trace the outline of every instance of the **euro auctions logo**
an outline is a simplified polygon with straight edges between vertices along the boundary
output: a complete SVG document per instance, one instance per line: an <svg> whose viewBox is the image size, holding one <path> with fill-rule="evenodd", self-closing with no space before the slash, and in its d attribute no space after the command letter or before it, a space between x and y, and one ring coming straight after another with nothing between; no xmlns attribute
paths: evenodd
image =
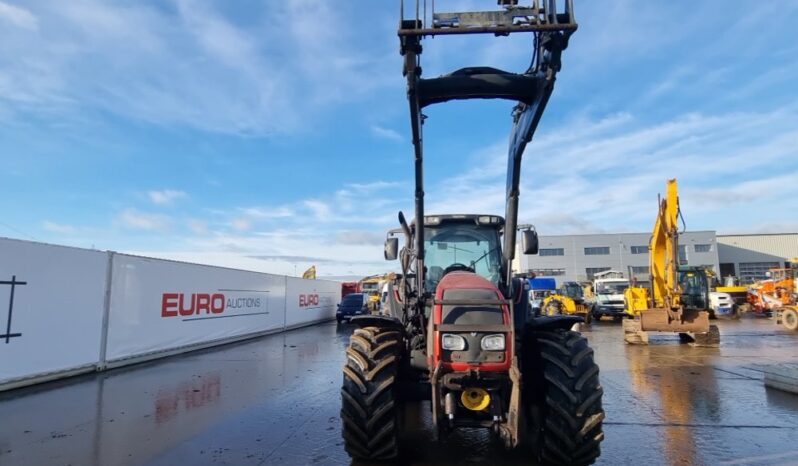
<svg viewBox="0 0 798 466"><path fill-rule="evenodd" d="M193 293L189 295L182 293L164 293L162 296L162 317L193 316L203 314L220 314L224 313L226 305L226 300L224 294L220 293L211 294L201 293Z"/></svg>
<svg viewBox="0 0 798 466"><path fill-rule="evenodd" d="M320 301L318 294L299 294L299 307L301 308L318 306Z"/></svg>
<svg viewBox="0 0 798 466"><path fill-rule="evenodd" d="M257 315L269 315L267 296L251 295L255 293L268 293L268 291L219 290L215 293L163 293L161 301L161 318L182 317L184 321L190 321L221 318L222 317L243 317ZM238 294L246 292L249 296Z"/></svg>

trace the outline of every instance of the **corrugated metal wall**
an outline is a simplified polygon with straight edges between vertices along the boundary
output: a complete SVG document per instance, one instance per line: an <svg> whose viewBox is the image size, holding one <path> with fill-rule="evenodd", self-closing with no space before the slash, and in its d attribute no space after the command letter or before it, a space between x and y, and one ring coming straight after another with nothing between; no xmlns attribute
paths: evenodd
<svg viewBox="0 0 798 466"><path fill-rule="evenodd" d="M646 268L649 264L647 249L651 233L540 236L540 249L562 250L562 255L548 255L520 256L520 271L535 271L539 274L552 275L559 281L584 281L589 279L589 271L596 271L603 268L609 268L620 271L627 275L629 266ZM680 237L680 244L685 246L688 265L709 265L718 271L718 250L714 231L685 232ZM585 248L609 248L609 254L586 254ZM709 252L696 251L695 245L707 245L711 245ZM648 272L636 274L639 279L648 280ZM641 246L644 252L639 253Z"/></svg>
<svg viewBox="0 0 798 466"><path fill-rule="evenodd" d="M731 265L733 265L733 274L747 283L748 282L765 278L765 270L771 267L783 267L787 261L793 261L798 255L798 233L778 234L721 235L717 237L719 257L719 263L724 264L721 268L723 276L732 272ZM750 271L755 269L760 270L756 274Z"/></svg>
<svg viewBox="0 0 798 466"><path fill-rule="evenodd" d="M719 246L720 262L727 262L732 263L777 260L783 261L788 260L798 255L798 232L788 234L729 235L718 235L717 239Z"/></svg>

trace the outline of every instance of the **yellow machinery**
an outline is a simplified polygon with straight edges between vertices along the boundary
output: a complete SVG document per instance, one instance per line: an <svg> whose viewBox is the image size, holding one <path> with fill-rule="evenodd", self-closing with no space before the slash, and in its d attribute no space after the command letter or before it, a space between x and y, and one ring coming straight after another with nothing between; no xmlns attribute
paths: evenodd
<svg viewBox="0 0 798 466"><path fill-rule="evenodd" d="M381 298L381 293L383 286L389 278L390 273L383 275L374 275L366 277L360 280L358 284L358 291L368 295L368 307L371 312L375 312L379 310Z"/></svg>
<svg viewBox="0 0 798 466"><path fill-rule="evenodd" d="M545 298L541 305L541 313L548 316L559 315L578 315L582 317L587 324L591 323L592 316L584 302L584 292L582 287L579 283L573 282L565 282L560 289Z"/></svg>
<svg viewBox="0 0 798 466"><path fill-rule="evenodd" d="M692 344L699 346L717 346L719 342L719 335L717 327L709 324L709 286L705 269L696 267L679 267L678 222L680 214L677 181L673 179L668 181L666 198L661 200L649 247L650 253L650 289L638 287L630 287L624 292L627 313L635 318L624 320L625 342L632 344L648 344L648 331L675 332L685 339L692 340Z"/></svg>
<svg viewBox="0 0 798 466"><path fill-rule="evenodd" d="M748 300L759 313L772 312L777 324L783 325L790 330L798 330L798 267L792 266L788 268L777 268L769 270L769 278L752 285L748 292Z"/></svg>

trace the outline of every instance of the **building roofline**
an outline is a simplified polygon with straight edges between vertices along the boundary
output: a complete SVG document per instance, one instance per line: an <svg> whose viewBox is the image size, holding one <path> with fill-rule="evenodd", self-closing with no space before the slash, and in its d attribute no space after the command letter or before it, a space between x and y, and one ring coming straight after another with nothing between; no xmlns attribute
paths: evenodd
<svg viewBox="0 0 798 466"><path fill-rule="evenodd" d="M560 237L583 236L609 236L632 235L651 235L651 232L634 232L612 233L590 233L568 234L544 234L539 232L539 237ZM684 232L679 234L704 233L712 233L718 236L715 230L692 230ZM731 235L734 236L739 236L737 235Z"/></svg>
<svg viewBox="0 0 798 466"><path fill-rule="evenodd" d="M749 236L777 236L794 235L798 235L798 232L784 232L780 233L751 233L729 234L717 234L716 236L720 238L721 237Z"/></svg>

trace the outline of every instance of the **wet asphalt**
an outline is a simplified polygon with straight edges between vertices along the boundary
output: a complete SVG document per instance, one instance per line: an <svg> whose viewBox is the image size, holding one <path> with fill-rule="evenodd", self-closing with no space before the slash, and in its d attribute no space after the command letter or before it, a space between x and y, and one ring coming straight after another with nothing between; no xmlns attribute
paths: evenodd
<svg viewBox="0 0 798 466"><path fill-rule="evenodd" d="M340 438L339 389L345 346L353 327L331 323L162 360L0 394L0 465L333 465L350 464ZM762 366L782 362L798 362L798 334L778 329L771 320L750 318L739 321L720 321L721 348L693 348L668 335L653 337L650 347L630 347L623 344L620 323L600 322L584 330L595 350L605 394L605 438L598 464L695 465L798 465L798 396L764 388ZM480 464L535 464L524 452L505 452L480 430L458 432L441 443L433 443L427 405L408 406L401 464L433 465Z"/></svg>

